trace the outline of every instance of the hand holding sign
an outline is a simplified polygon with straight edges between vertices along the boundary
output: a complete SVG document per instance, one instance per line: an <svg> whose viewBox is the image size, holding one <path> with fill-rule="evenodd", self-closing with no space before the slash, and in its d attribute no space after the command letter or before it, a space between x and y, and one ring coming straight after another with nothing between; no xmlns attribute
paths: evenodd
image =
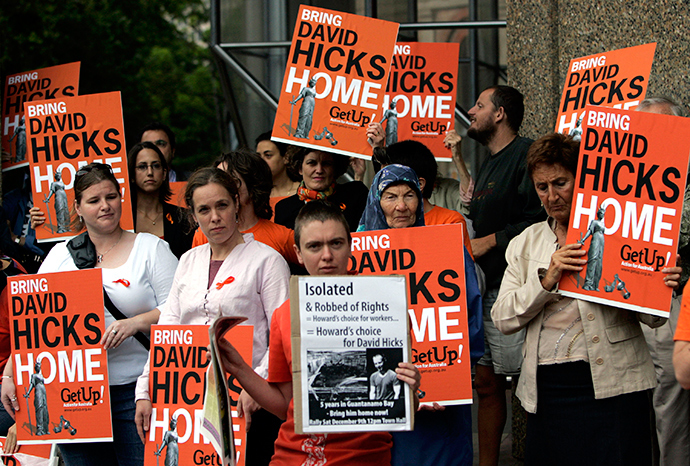
<svg viewBox="0 0 690 466"><path fill-rule="evenodd" d="M13 377L10 375L3 375L2 389L1 400L2 398L2 403L7 413L15 420L15 411L19 411L20 407L16 394L16 388ZM12 361L10 358L7 363L6 369L13 373Z"/></svg>

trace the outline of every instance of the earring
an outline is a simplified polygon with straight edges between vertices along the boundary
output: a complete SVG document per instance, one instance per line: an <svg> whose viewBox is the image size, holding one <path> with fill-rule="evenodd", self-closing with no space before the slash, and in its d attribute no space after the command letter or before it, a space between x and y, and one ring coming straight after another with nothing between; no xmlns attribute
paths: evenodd
<svg viewBox="0 0 690 466"><path fill-rule="evenodd" d="M236 222L238 225L239 221L239 215L240 214L236 213Z"/></svg>
<svg viewBox="0 0 690 466"><path fill-rule="evenodd" d="M79 218L80 223L83 223L83 217L80 215L78 216Z"/></svg>

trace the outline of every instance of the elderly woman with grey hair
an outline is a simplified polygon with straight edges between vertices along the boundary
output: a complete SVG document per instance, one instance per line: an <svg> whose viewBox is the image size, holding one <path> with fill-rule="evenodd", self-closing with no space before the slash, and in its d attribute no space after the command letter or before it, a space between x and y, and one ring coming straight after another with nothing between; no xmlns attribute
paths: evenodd
<svg viewBox="0 0 690 466"><path fill-rule="evenodd" d="M528 171L548 216L548 220L533 225L511 241L506 252L507 268L491 316L497 328L506 335L527 328L523 350L524 360L516 394L528 413L525 465L573 465L594 464L617 465L649 465L652 460L649 424L649 392L656 384L655 371L639 322L658 327L664 319L615 307L565 297L559 292L558 284L563 273L583 272L586 262L582 243L566 244L580 144L571 138L555 133L539 139L530 147L527 157ZM680 267L662 269L665 285L676 289L680 276Z"/></svg>

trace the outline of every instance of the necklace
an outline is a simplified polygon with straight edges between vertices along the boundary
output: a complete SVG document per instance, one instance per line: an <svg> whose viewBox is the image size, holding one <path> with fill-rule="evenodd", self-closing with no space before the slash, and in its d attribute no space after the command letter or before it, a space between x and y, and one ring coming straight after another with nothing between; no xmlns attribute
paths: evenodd
<svg viewBox="0 0 690 466"><path fill-rule="evenodd" d="M97 252L97 263L102 263L104 256L110 252L119 243L123 236L123 231L121 228L120 232L120 236L113 246L110 247L105 253L99 254Z"/></svg>
<svg viewBox="0 0 690 466"><path fill-rule="evenodd" d="M290 181L289 185L288 186L281 189L281 188L276 185L274 186L276 193L277 193L275 197L287 197L295 193L297 188L299 185L299 183ZM285 196L280 195L282 194L283 192Z"/></svg>
<svg viewBox="0 0 690 466"><path fill-rule="evenodd" d="M152 219L149 217L148 216L146 213L139 209L137 209L138 212L143 214L146 219L150 221L153 225L156 225L156 221L158 218L162 213L162 211L157 213L155 217Z"/></svg>

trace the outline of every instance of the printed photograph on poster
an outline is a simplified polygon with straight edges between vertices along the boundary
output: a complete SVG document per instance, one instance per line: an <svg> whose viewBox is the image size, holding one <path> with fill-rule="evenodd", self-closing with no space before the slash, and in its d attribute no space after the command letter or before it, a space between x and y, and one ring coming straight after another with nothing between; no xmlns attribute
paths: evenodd
<svg viewBox="0 0 690 466"><path fill-rule="evenodd" d="M293 377L296 431L305 433L391 431L410 430L413 425L412 394L409 387L398 380L395 372L398 362L410 362L405 278L400 276L372 277L295 277L291 281L291 295L300 297L291 301L293 358ZM387 290L385 297L380 294L381 288Z"/></svg>
<svg viewBox="0 0 690 466"><path fill-rule="evenodd" d="M466 241L462 224L454 224L416 228L394 229L352 233L352 254L349 271L361 275L379 275L404 274L407 278L408 312L411 325L412 360L422 375L419 395L421 404L459 405L472 403L472 385L470 351L470 341L483 341L483 333L481 325L481 302L475 278L473 274L474 293L468 296L468 288L463 247L439 248L439 244L461 245ZM470 306L476 310L472 320L468 319ZM478 359L483 353L483 345L481 351L473 356Z"/></svg>
<svg viewBox="0 0 690 466"><path fill-rule="evenodd" d="M2 106L2 155L2 171L10 170L28 165L27 155L27 120L24 114L24 102L65 98L78 95L79 86L80 62L74 62L6 76Z"/></svg>
<svg viewBox="0 0 690 466"><path fill-rule="evenodd" d="M452 155L444 146L443 141L447 131L454 128L459 49L459 43L400 42L396 44L384 101L382 106L380 123L385 133L385 146L409 139L418 141L426 145L432 152L438 161L452 161Z"/></svg>
<svg viewBox="0 0 690 466"><path fill-rule="evenodd" d="M690 120L675 116L588 106L584 123L566 244L579 244L586 253L587 264L582 271L563 274L558 289L563 295L668 318L673 289L664 285L662 269L675 266L690 152Z"/></svg>
<svg viewBox="0 0 690 466"><path fill-rule="evenodd" d="M126 230L133 230L133 224L121 99L120 92L106 93L36 102L26 102L24 108L27 119L28 154L33 202L34 206L40 208L46 219L45 223L35 228L38 242L47 241L67 240L79 234L71 229L70 209L74 201L74 183L77 172L84 166L95 161L112 166L113 173L118 181L123 202L122 206L121 227Z"/></svg>
<svg viewBox="0 0 690 466"><path fill-rule="evenodd" d="M305 5L300 5L272 132L272 140L356 157L371 158L371 149L367 141L366 132L368 123L375 121L383 101L399 25L393 22Z"/></svg>
<svg viewBox="0 0 690 466"><path fill-rule="evenodd" d="M369 348L364 350L341 350L307 351L310 411L310 417L324 423L335 418L340 422L356 422L364 416L376 416L384 422L393 422L405 416L405 399L403 395L403 383L398 380L394 369L404 360L402 348ZM362 404L362 408L353 408Z"/></svg>
<svg viewBox="0 0 690 466"><path fill-rule="evenodd" d="M632 110L645 98L655 51L656 43L651 43L572 59L568 67L556 122L556 132L572 135L578 141L582 133L582 125L586 115L585 109L586 105Z"/></svg>
<svg viewBox="0 0 690 466"><path fill-rule="evenodd" d="M336 350L307 351L308 378L310 382L309 387L309 397L316 404L323 401L341 401L351 399L367 399L368 394L367 387L367 375L366 352L359 350L354 351Z"/></svg>
<svg viewBox="0 0 690 466"><path fill-rule="evenodd" d="M100 342L105 329L102 280L100 268L74 271L10 277L7 285L10 289L12 360L17 396L21 400L21 409L16 413L18 444L31 444L112 441L112 431L107 361L107 355Z"/></svg>
<svg viewBox="0 0 690 466"><path fill-rule="evenodd" d="M399 362L403 362L403 356L402 351L398 348L371 348L367 350L367 354L369 389L369 399L374 400L399 400L401 392L402 384L397 378L395 374L395 369Z"/></svg>

